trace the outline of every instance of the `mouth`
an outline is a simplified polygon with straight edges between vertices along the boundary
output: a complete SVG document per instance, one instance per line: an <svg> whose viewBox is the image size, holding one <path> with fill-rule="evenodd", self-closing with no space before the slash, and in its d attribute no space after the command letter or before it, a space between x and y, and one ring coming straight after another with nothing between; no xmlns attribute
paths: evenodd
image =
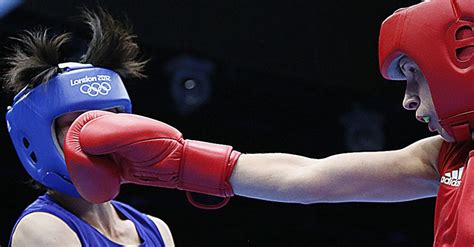
<svg viewBox="0 0 474 247"><path fill-rule="evenodd" d="M432 132L436 132L437 130L435 127L430 124L428 126L429 131Z"/></svg>
<svg viewBox="0 0 474 247"><path fill-rule="evenodd" d="M430 131L431 132L436 132L437 130L437 129L432 123L430 116L416 116L416 119L421 122L424 123L428 124L428 128Z"/></svg>
<svg viewBox="0 0 474 247"><path fill-rule="evenodd" d="M426 123L430 123L431 119L430 116L425 116L417 115L416 118L419 122Z"/></svg>

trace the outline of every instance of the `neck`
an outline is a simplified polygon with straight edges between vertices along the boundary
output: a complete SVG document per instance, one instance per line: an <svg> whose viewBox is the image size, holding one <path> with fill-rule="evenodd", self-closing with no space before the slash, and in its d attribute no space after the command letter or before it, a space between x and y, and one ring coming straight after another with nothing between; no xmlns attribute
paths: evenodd
<svg viewBox="0 0 474 247"><path fill-rule="evenodd" d="M106 233L112 233L113 235L114 228L120 221L124 220L124 217L120 215L115 209L110 201L104 203L98 204L94 204L87 201L81 198L77 198L66 195L56 191L48 191L48 195L52 197L56 202L69 211L88 223L95 228L101 232Z"/></svg>
<svg viewBox="0 0 474 247"><path fill-rule="evenodd" d="M50 190L48 193L54 200L64 208L79 217L97 230L110 240L114 242L129 246L132 245L138 245L142 242L132 221L129 220L114 208L114 207L110 201L99 204L93 204L81 198L77 198L66 195L59 192Z"/></svg>

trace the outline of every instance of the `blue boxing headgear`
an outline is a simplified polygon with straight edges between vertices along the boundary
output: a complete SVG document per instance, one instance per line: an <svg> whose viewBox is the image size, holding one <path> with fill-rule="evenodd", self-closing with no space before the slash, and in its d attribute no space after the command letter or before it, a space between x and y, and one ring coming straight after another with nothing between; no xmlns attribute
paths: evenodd
<svg viewBox="0 0 474 247"><path fill-rule="evenodd" d="M70 195L80 197L69 177L62 150L58 143L55 130L55 120L62 115L72 112L116 108L121 112L131 113L131 101L120 77L117 73L108 69L95 67L89 64L73 63L62 63L57 66L64 70L48 81L34 88L25 88L16 95L12 106L8 111L6 115L8 130L17 153L23 165L27 171L34 179L47 187Z"/></svg>

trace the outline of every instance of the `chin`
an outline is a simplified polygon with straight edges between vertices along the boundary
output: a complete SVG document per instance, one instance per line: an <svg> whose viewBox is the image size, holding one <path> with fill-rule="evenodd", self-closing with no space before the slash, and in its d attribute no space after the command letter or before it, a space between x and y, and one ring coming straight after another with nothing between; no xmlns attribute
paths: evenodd
<svg viewBox="0 0 474 247"><path fill-rule="evenodd" d="M455 142L455 139L445 131L444 130L443 128L442 130L438 130L438 132L442 138L444 140L448 142Z"/></svg>

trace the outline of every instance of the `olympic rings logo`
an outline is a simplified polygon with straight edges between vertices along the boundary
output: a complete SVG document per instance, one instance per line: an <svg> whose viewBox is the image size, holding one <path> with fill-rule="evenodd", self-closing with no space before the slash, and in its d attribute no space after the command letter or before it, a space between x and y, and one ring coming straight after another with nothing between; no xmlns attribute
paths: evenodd
<svg viewBox="0 0 474 247"><path fill-rule="evenodd" d="M89 84L85 84L81 85L80 89L81 93L86 94L90 96L95 97L99 95L99 94L104 96L109 94L108 93L110 92L112 88L110 84L106 82L99 83L95 82L96 83Z"/></svg>

